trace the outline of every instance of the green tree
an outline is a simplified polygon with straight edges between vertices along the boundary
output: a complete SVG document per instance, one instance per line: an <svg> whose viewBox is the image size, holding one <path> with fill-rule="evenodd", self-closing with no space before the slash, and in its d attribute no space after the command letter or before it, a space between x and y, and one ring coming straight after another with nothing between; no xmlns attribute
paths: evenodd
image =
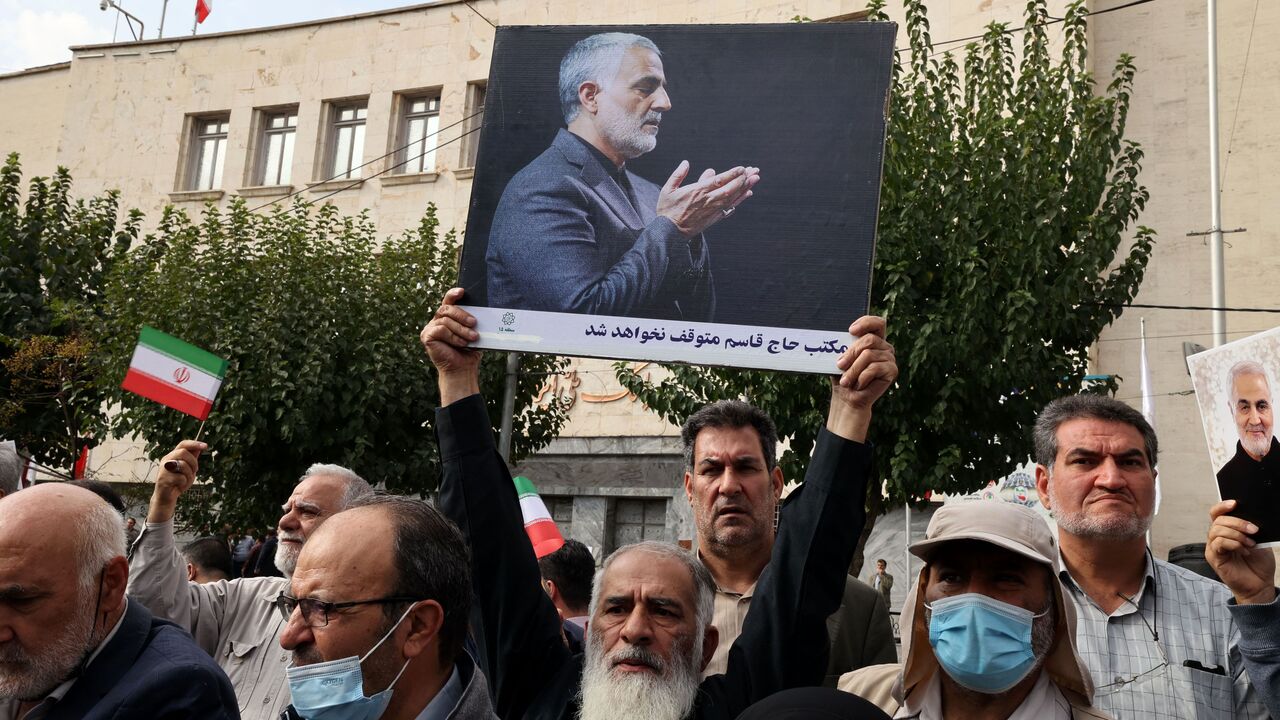
<svg viewBox="0 0 1280 720"><path fill-rule="evenodd" d="M21 199L22 172L17 153L9 155L0 173L0 437L12 438L38 461L52 467L69 468L77 456L81 439L94 444L103 438L106 428L102 390L93 382L97 372L95 347L88 333L103 317L102 291L112 265L126 253L138 236L141 214L134 210L120 223L118 193L112 191L91 199L71 199L72 179L64 167L51 178L32 178L25 203Z"/></svg>
<svg viewBox="0 0 1280 720"><path fill-rule="evenodd" d="M438 398L434 374L417 337L457 275L457 244L452 231L440 238L435 208L430 205L418 228L379 245L368 216L344 217L331 205L315 208L303 202L262 215L250 213L239 199L223 212L210 205L197 225L173 208L165 211L156 233L118 265L107 291L110 311L101 339L112 361L104 384L119 385L141 326L146 323L230 360L226 379L200 438L209 443L213 456L201 459L201 476L210 481L208 494L180 507L184 521L207 530L222 523L258 527L271 524L301 471L314 462L340 463L396 492L426 492L435 489L439 469L432 422ZM550 441L566 417L560 405L538 406L531 402L547 373L561 369L561 360L526 355L517 397L513 454L521 456ZM199 422L160 405L119 390L115 430L142 438L153 458L167 452L180 439L195 436ZM486 396L501 396L504 358L491 353L481 370Z"/></svg>
<svg viewBox="0 0 1280 720"><path fill-rule="evenodd" d="M952 53L934 50L923 0L906 0L906 33L910 48L896 59L885 155L872 311L886 316L900 366L900 382L878 405L872 432L880 477L887 481L887 502L918 501L926 491L967 492L1005 474L1030 454L1029 431L1037 412L1051 399L1083 389L1089 347L1138 291L1155 233L1135 223L1149 195L1137 180L1143 151L1123 136L1135 69L1131 56L1120 56L1109 84L1099 89L1086 69L1086 20L1083 2L1072 3L1062 24L1063 50L1051 57L1044 0L1028 1L1020 55L1005 24L995 24L965 51L962 68ZM743 395L773 414L791 443L782 461L788 477L800 479L828 405L829 389L811 376L672 365L668 379L652 384L619 364L617 377L638 397L669 420L677 422L705 402ZM867 499L873 512L885 507L878 486ZM887 19L879 0L871 6L875 19Z"/></svg>

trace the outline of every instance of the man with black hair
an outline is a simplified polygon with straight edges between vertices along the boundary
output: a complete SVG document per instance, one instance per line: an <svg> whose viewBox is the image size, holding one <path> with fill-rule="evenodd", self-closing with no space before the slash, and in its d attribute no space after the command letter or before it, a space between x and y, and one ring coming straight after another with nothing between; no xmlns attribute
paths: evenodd
<svg viewBox="0 0 1280 720"><path fill-rule="evenodd" d="M187 577L190 582L202 584L230 579L232 572L232 558L228 547L219 537L207 536L192 541L183 546L181 552L187 564Z"/></svg>
<svg viewBox="0 0 1280 720"><path fill-rule="evenodd" d="M566 637L572 649L581 650L589 613L588 609L595 570L595 561L589 549L581 541L566 539L562 547L538 560L543 587L563 619Z"/></svg>

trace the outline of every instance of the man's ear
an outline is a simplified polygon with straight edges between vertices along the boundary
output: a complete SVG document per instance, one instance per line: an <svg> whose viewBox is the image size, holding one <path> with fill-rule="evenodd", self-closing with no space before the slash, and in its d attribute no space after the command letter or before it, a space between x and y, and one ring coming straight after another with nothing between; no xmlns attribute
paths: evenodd
<svg viewBox="0 0 1280 720"><path fill-rule="evenodd" d="M189 582L193 582L197 580L198 572L195 566L191 563L186 563L187 574L187 578Z"/></svg>
<svg viewBox="0 0 1280 720"><path fill-rule="evenodd" d="M693 506L694 502L692 488L693 478L692 473L686 470L684 474L684 488L686 493L686 497L691 507Z"/></svg>
<svg viewBox="0 0 1280 720"><path fill-rule="evenodd" d="M1037 464L1035 469L1036 487L1042 506L1052 511L1048 487L1049 481L1049 470L1043 465Z"/></svg>
<svg viewBox="0 0 1280 720"><path fill-rule="evenodd" d="M108 562L103 572L101 589L100 612L109 614L118 610L123 606L129 571L128 561L122 556L118 556Z"/></svg>
<svg viewBox="0 0 1280 720"><path fill-rule="evenodd" d="M544 579L542 580L544 592L552 599L553 603L555 602L558 595L558 589L552 580Z"/></svg>
<svg viewBox="0 0 1280 720"><path fill-rule="evenodd" d="M431 648L438 648L439 634L443 624L444 610L437 600L426 600L418 603L403 623L410 628L403 647L403 654L409 658L414 658Z"/></svg>
<svg viewBox="0 0 1280 720"><path fill-rule="evenodd" d="M785 479L781 467L776 464L770 474L773 493L775 500L781 499L783 489L785 485Z"/></svg>
<svg viewBox="0 0 1280 720"><path fill-rule="evenodd" d="M586 81L581 84L578 89L578 97L580 105L583 109L593 115L598 112L598 101L597 97L600 91L600 87L594 82L590 81Z"/></svg>
<svg viewBox="0 0 1280 720"><path fill-rule="evenodd" d="M719 636L718 629L713 625L708 624L704 635L703 652L699 668L699 673L705 672L706 668L711 660L719 644Z"/></svg>

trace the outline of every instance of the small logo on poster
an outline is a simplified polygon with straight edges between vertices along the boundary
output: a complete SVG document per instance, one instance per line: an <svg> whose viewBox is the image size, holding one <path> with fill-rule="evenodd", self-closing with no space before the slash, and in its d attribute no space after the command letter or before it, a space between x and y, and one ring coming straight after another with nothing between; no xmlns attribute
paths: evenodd
<svg viewBox="0 0 1280 720"><path fill-rule="evenodd" d="M515 333L515 328L514 326L516 318L515 314L512 312L505 312L501 319L502 326L498 328L500 332Z"/></svg>
<svg viewBox="0 0 1280 720"><path fill-rule="evenodd" d="M188 368L184 367L181 367L173 371L173 377L176 383L183 384L190 380L190 372Z"/></svg>

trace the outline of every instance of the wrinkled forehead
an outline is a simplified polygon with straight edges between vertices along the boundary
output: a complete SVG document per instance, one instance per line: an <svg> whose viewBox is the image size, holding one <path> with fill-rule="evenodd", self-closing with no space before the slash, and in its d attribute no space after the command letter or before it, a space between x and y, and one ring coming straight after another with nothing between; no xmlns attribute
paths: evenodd
<svg viewBox="0 0 1280 720"><path fill-rule="evenodd" d="M694 605L696 593L694 580L690 571L685 564L676 559L641 550L624 551L624 553L613 560L603 572L600 581L600 597L627 596L634 600L643 601L655 596L678 600L691 609Z"/></svg>
<svg viewBox="0 0 1280 720"><path fill-rule="evenodd" d="M617 79L627 82L631 82L646 77L651 77L660 82L666 82L661 57L651 50L640 46L632 46L622 53L616 75Z"/></svg>
<svg viewBox="0 0 1280 720"><path fill-rule="evenodd" d="M1271 392L1268 379L1265 375L1256 373L1242 373L1234 378L1232 385L1232 401L1247 400L1251 401L1262 400L1271 401Z"/></svg>
<svg viewBox="0 0 1280 720"><path fill-rule="evenodd" d="M317 475L309 477L297 484L284 506L287 511L292 506L307 506L325 513L335 512L339 508L346 489L346 481L338 477L325 475Z"/></svg>

